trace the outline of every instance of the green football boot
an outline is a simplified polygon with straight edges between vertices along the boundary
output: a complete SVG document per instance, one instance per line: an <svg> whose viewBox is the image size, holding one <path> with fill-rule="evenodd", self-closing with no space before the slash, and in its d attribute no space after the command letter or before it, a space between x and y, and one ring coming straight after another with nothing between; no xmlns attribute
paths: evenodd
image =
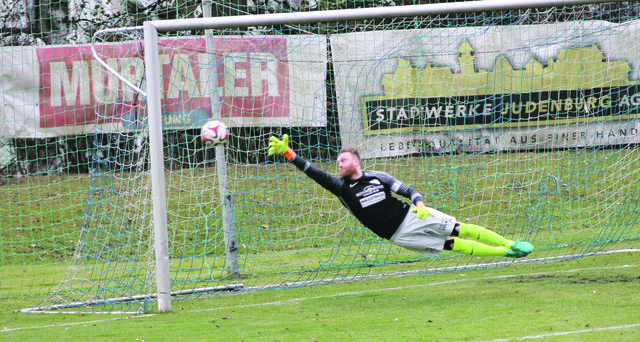
<svg viewBox="0 0 640 342"><path fill-rule="evenodd" d="M507 250L507 256L512 257L519 258L524 257L530 254L533 250L533 245L527 242L522 241L518 241L511 245L510 250Z"/></svg>

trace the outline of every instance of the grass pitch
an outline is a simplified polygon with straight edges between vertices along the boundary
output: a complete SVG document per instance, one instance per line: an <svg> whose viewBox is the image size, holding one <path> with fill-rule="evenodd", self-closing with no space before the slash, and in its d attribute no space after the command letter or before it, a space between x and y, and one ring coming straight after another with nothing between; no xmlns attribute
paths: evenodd
<svg viewBox="0 0 640 342"><path fill-rule="evenodd" d="M97 341L506 341L526 340L565 341L636 341L640 339L640 328L638 286L640 282L640 251L631 250L551 263L534 262L520 263L500 269L382 279L285 290L265 291L205 299L174 301L172 313L139 315L69 314L20 313L13 311L33 304L24 299L0 300L0 340Z"/></svg>

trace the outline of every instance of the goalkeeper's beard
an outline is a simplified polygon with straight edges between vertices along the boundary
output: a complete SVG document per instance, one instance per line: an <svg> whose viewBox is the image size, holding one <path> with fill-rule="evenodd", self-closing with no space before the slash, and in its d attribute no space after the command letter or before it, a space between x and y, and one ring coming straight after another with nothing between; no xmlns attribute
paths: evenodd
<svg viewBox="0 0 640 342"><path fill-rule="evenodd" d="M339 168L339 173L341 177L348 179L353 179L354 175L358 175L356 174L358 173L355 166L353 165L349 165L349 166L341 168Z"/></svg>

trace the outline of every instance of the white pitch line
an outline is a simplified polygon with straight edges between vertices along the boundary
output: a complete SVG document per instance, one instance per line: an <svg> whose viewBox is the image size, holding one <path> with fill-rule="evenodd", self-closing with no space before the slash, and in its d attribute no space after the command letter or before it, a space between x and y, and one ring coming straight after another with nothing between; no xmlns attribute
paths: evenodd
<svg viewBox="0 0 640 342"><path fill-rule="evenodd" d="M128 319L140 318L154 316L157 314L146 314L144 315L138 315L123 317L116 317L108 319L96 320L91 321L77 322L61 324L56 324L41 326L28 327L8 328L3 328L0 332L8 332L21 330L38 329L42 329L49 328L70 326L79 325L83 325L95 323L99 323L117 320Z"/></svg>
<svg viewBox="0 0 640 342"><path fill-rule="evenodd" d="M353 295L357 296L369 293L375 293L383 291L394 291L414 288L443 285L457 283L476 281L500 279L529 276L535 276L556 273L571 273L592 270L615 269L633 267L638 267L638 265L620 265L622 266L584 268L568 270L561 270L550 272L540 272L521 274L514 274L473 278L469 278L427 283L423 284L410 285L398 287L340 293L329 295L309 297L303 297L279 301L233 306L213 308L189 311L190 312L204 312L211 311L235 309L252 307L267 306L272 305L274 306L287 304L292 302L296 302L308 300L321 299L340 297Z"/></svg>
<svg viewBox="0 0 640 342"><path fill-rule="evenodd" d="M497 339L486 341L476 341L479 342L503 342L524 340L533 339L543 339L547 337L560 336L570 335L577 334L602 331L613 330L625 329L637 327L640 327L640 322L635 324L624 325L620 326L604 327L589 329L585 329L573 331L560 332L543 334L526 336L515 338L505 338Z"/></svg>
<svg viewBox="0 0 640 342"><path fill-rule="evenodd" d="M620 265L622 266L584 268L568 270L562 270L550 272L541 272L482 277L478 278L469 278L446 281L389 288L341 293L331 295L308 297L303 297L279 301L223 307L186 311L184 312L202 312L234 309L272 305L275 306L282 305L294 302L317 299L321 299L363 294L384 291L393 291L421 287L434 286L473 281L478 281L509 278L527 276L532 276L555 273L567 273L591 270L614 269L632 267L638 267L638 265ZM9 328L0 330L0 332L8 332L20 330L54 328L95 323L99 323L117 320L139 318L156 316L158 314L147 314L143 315L135 315L124 317L116 317L108 319L82 322L78 322L40 326Z"/></svg>

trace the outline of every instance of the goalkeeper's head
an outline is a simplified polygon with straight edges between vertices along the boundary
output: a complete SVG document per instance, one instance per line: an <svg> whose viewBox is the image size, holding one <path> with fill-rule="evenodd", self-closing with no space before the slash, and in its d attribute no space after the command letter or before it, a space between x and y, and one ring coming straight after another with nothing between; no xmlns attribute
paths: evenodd
<svg viewBox="0 0 640 342"><path fill-rule="evenodd" d="M360 162L360 157L359 153L357 149L353 147L343 147L340 151L337 159L337 163L339 171L341 177L345 178L356 179L362 177L362 172Z"/></svg>

